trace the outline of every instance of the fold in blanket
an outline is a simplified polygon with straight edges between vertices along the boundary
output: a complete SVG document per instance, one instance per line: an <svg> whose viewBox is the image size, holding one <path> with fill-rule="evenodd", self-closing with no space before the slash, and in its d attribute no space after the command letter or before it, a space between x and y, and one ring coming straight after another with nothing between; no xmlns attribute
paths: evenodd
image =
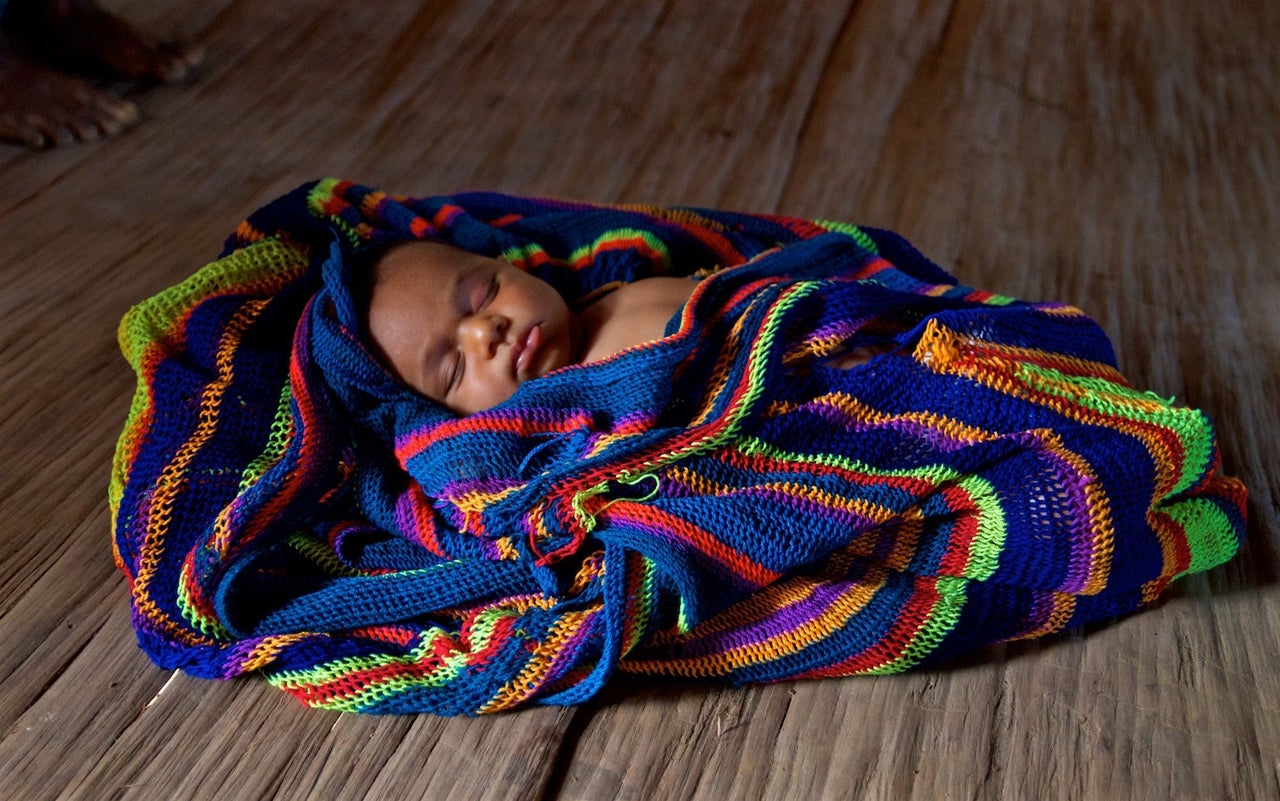
<svg viewBox="0 0 1280 801"><path fill-rule="evenodd" d="M1116 370L1109 340L1081 311L1057 303L1027 303L962 286L893 233L835 223L697 209L598 206L479 193L411 200L330 179L303 186L252 215L228 242L222 258L129 312L120 328L122 346L139 386L116 455L110 492L117 562L127 576L139 643L158 665L221 679L256 671L308 704L350 711L477 714L537 703L573 704L591 697L614 672L747 682L899 671L997 641L1038 636L1130 611L1153 600L1175 579L1230 559L1244 531L1244 487L1221 474L1213 430L1204 414L1131 387ZM501 406L461 419L405 390L363 347L358 294L362 273L388 244L425 237L505 260L546 280L576 306L613 285L655 275L705 275L663 339L526 383ZM877 354L853 369L834 369L829 359L864 346Z"/></svg>

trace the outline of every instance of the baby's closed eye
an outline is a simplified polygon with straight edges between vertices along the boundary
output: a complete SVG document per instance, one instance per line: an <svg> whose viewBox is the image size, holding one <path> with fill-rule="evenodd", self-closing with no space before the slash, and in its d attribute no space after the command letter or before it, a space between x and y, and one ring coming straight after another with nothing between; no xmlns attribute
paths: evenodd
<svg viewBox="0 0 1280 801"><path fill-rule="evenodd" d="M463 357L460 352L455 349L447 361L447 367L445 372L446 378L444 383L446 395L456 390L462 379L465 366Z"/></svg>
<svg viewBox="0 0 1280 801"><path fill-rule="evenodd" d="M473 314L482 310L490 304L496 296L498 288L498 280L495 272L485 276L477 276L473 282L470 291L470 301L468 311Z"/></svg>

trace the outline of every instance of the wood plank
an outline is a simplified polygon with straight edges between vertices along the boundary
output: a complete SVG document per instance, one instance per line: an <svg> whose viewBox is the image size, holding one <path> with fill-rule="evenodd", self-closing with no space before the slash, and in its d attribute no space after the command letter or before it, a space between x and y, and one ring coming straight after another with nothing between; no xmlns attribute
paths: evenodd
<svg viewBox="0 0 1280 801"><path fill-rule="evenodd" d="M178 673L96 761L66 760L80 771L65 784L68 799L240 798L429 799L446 797L531 799L540 797L543 767L552 760L570 710L542 708L521 717L441 718L430 716L360 716L309 710L261 682L239 681L224 683L201 681Z"/></svg>

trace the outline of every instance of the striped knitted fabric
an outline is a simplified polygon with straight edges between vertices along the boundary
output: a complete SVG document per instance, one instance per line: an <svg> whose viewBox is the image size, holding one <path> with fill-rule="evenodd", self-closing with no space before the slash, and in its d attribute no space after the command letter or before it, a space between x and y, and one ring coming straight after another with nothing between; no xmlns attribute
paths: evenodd
<svg viewBox="0 0 1280 801"><path fill-rule="evenodd" d="M1116 370L1109 340L1081 311L1057 303L1027 303L962 286L895 234L843 224L707 210L596 206L480 193L412 200L329 179L304 186L255 213L230 239L221 259L128 312L119 335L139 384L115 460L110 492L117 562L127 577L139 643L158 665L222 679L255 671L308 704L347 711L479 714L535 703L574 704L592 696L614 672L747 682L899 671L994 642L1041 636L1152 602L1175 579L1229 560L1243 535L1244 487L1221 474L1213 430L1204 414L1132 388ZM618 283L660 274L704 276L663 339L526 383L501 406L461 419L405 390L362 346L356 286L382 247L411 238L432 238L505 260L548 281L577 307ZM877 355L850 370L827 366L828 357L867 346Z"/></svg>

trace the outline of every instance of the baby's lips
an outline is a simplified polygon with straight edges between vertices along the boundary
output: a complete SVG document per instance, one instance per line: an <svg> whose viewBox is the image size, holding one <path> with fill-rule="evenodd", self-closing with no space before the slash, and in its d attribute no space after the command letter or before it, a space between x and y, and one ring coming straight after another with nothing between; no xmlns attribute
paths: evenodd
<svg viewBox="0 0 1280 801"><path fill-rule="evenodd" d="M541 324L539 323L530 328L517 342L515 361L516 375L522 379L528 378L528 373L541 341Z"/></svg>

